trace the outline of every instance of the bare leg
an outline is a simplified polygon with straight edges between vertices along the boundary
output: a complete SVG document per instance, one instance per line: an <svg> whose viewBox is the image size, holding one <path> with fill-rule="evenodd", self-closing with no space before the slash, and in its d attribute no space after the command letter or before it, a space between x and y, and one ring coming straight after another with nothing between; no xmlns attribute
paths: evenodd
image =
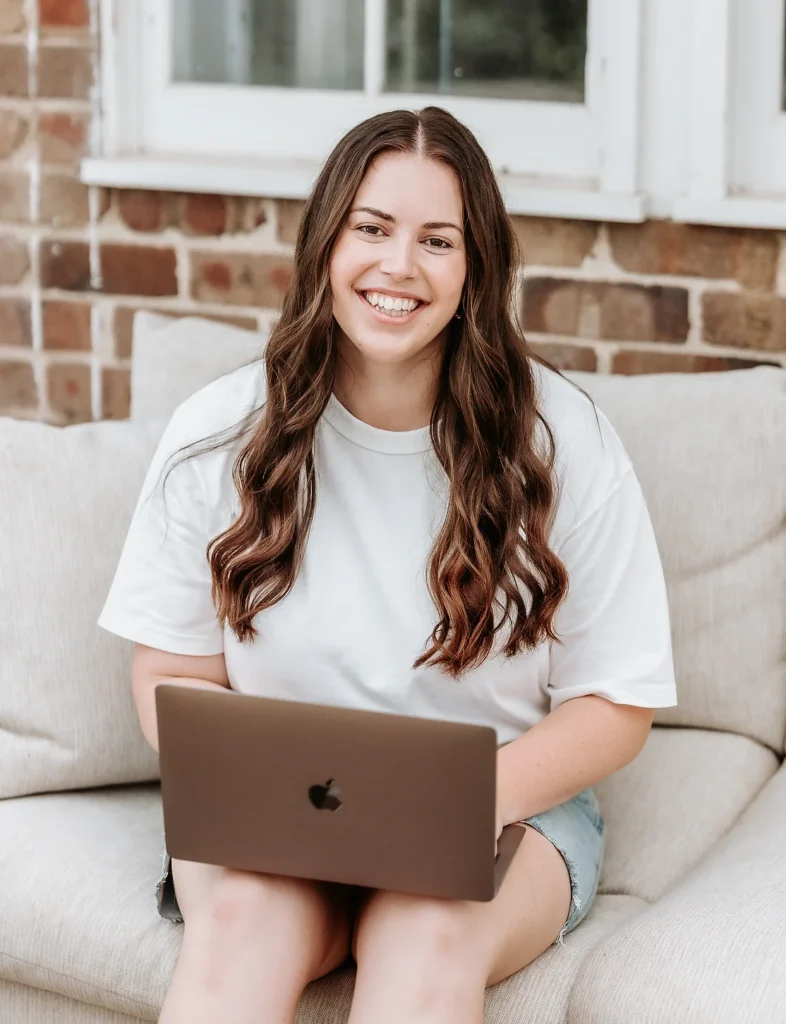
<svg viewBox="0 0 786 1024"><path fill-rule="evenodd" d="M351 923L344 891L339 887L274 876L234 871L193 862L173 861L179 905L185 921L183 943L176 969L158 1024L292 1024L298 1000L306 984L338 967L348 955Z"/></svg>
<svg viewBox="0 0 786 1024"><path fill-rule="evenodd" d="M568 918L571 904L570 879L562 856L546 837L529 827L497 897L489 903L455 901L380 892L370 897L359 913L353 943L358 970L349 1024L482 1024L485 988L509 976L531 962L554 942Z"/></svg>

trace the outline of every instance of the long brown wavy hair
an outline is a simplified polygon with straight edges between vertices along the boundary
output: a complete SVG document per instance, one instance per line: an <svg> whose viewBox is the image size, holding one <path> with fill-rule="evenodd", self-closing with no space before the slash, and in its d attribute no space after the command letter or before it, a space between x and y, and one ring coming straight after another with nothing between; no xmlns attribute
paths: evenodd
<svg viewBox="0 0 786 1024"><path fill-rule="evenodd" d="M436 609L436 624L413 668L430 663L455 678L487 659L498 637L505 657L548 640L560 641L553 627L554 615L567 593L568 571L547 545L557 500L554 435L538 408L534 362L556 369L529 348L513 312L514 281L520 261L515 236L490 164L472 133L444 109L429 106L419 112L397 110L376 115L349 131L329 156L306 203L295 247L294 275L263 355L267 386L265 404L250 414L232 436L212 444L208 450L245 438L231 470L241 507L236 522L207 545L213 599L221 626L228 625L241 643L257 638L253 617L282 600L291 591L301 565L316 505L315 431L335 385L338 328L333 318L329 271L331 256L361 182L374 159L387 152L416 154L444 162L456 172L462 195L467 269L459 320L451 320L430 421L431 443L449 483L449 499L442 527L431 551L426 580Z"/></svg>

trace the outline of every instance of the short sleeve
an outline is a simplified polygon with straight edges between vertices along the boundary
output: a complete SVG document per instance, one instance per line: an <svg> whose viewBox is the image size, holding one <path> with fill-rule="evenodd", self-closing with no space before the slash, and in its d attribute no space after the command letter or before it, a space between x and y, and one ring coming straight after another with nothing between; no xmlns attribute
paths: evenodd
<svg viewBox="0 0 786 1024"><path fill-rule="evenodd" d="M567 700L594 693L613 702L653 708L673 706L677 703L667 594L661 562L649 513L634 469L630 466L599 506L573 528L556 551L569 573L569 591L554 620L555 630L564 643L551 645L548 688L552 710Z"/></svg>
<svg viewBox="0 0 786 1024"><path fill-rule="evenodd" d="M175 654L192 655L214 655L223 652L223 632L218 622L211 594L211 573L207 555L208 536L205 491L198 469L199 457L183 460L177 454L191 439L184 427L182 406L171 419L160 441L147 473L132 519L111 587L98 621L99 627L126 639ZM171 470L163 488L163 478Z"/></svg>

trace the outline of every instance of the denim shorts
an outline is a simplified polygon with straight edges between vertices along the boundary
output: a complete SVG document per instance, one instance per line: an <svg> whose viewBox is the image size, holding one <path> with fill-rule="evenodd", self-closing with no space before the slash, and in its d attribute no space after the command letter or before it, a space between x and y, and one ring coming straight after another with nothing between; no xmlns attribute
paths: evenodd
<svg viewBox="0 0 786 1024"><path fill-rule="evenodd" d="M565 935L578 925L588 913L596 895L603 865L605 824L596 797L591 789L586 789L564 803L525 820L525 824L529 825L545 836L560 852L566 864L571 882L571 909L565 925L554 944L562 945Z"/></svg>
<svg viewBox="0 0 786 1024"><path fill-rule="evenodd" d="M578 925L588 913L597 891L602 866L604 849L604 821L595 796L591 789L586 789L570 800L523 821L546 837L560 852L566 864L570 878L572 895L570 914L555 944L561 945L565 935ZM161 872L156 888L158 910L161 917L174 922L183 922L176 895L170 857L164 849Z"/></svg>

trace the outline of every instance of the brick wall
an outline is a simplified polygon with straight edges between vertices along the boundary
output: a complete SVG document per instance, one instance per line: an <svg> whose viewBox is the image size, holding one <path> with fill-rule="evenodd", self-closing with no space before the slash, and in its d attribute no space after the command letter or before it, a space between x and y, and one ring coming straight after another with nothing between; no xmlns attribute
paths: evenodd
<svg viewBox="0 0 786 1024"><path fill-rule="evenodd" d="M179 314L194 312L246 326L268 328L289 278L292 243L302 204L266 199L107 190L84 187L78 180L78 161L91 145L98 52L94 28L99 0L0 0L0 414L65 424L99 418L128 416L132 313L142 307ZM527 266L522 278L521 298L529 339L560 367L623 373L733 369L764 362L786 365L786 236L774 232L679 226L664 221L632 226L516 217Z"/></svg>

